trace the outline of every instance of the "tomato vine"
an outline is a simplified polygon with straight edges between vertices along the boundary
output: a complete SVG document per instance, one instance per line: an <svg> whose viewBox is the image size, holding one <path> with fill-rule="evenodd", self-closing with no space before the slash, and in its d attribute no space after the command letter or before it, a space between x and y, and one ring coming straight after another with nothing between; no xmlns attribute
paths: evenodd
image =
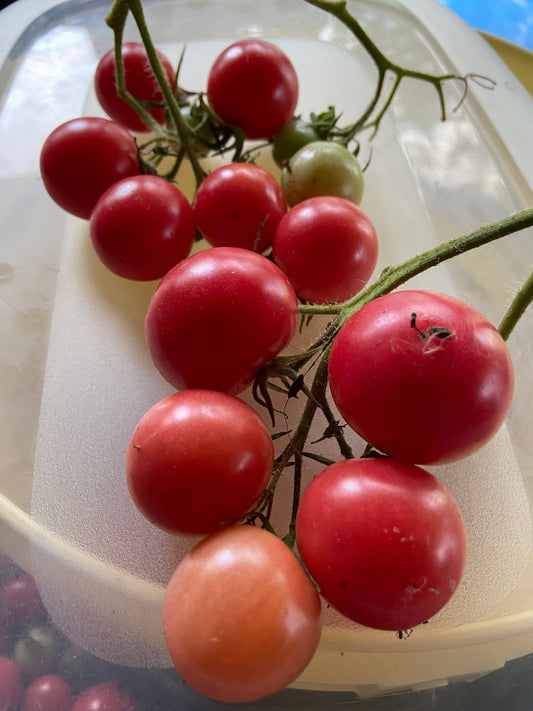
<svg viewBox="0 0 533 711"><path fill-rule="evenodd" d="M285 392L288 398L303 393L305 400L302 416L284 449L275 462L270 482L256 507L245 519L250 523L259 521L263 527L271 528L270 519L276 487L284 471L290 466L293 472L293 491L292 514L286 541L291 547L294 542L295 521L301 492L302 466L304 458L323 459L306 449L311 426L318 411L324 414L328 426L323 436L336 438L342 458L352 458L353 454L327 399L328 361L335 336L352 315L367 303L396 289L418 274L445 261L493 241L533 226L533 208L528 208L494 223L485 225L469 233L440 244L397 265L386 268L377 279L358 294L344 303L324 305L301 303L298 310L302 316L329 315L331 320L314 344L304 352L276 357L262 368L252 386L256 402L267 408L274 422L275 414L270 391ZM201 93L185 92L179 85L172 87L166 78L146 24L141 0L116 0L106 20L114 33L118 92L151 128L155 137L139 151L145 170L149 173L162 156L174 156L176 163L168 175L174 177L184 156L190 161L198 188L207 175L200 159L203 155L197 148L201 132L208 123L215 137L212 152L217 153L232 149L234 162L250 157L244 150L244 135L240 129L224 124L207 106ZM302 0L308 4L327 12L345 25L360 43L377 68L378 78L373 96L361 115L349 126L340 128L334 108L312 116L309 124L318 130L321 138L338 141L345 146L361 132L369 129L375 135L401 84L407 78L432 85L436 91L442 120L448 118L443 86L454 81L463 83L466 91L469 79L492 89L495 82L478 74L459 75L452 73L434 75L401 66L391 60L383 53L348 9L346 0ZM168 127L163 127L154 120L141 101L134 98L125 88L121 51L124 27L129 13L133 15L155 76L163 94L168 117ZM499 332L507 340L533 298L533 272L520 288L500 323ZM187 125L181 109L192 102L198 117L196 126ZM314 373L310 386L305 383L303 369L313 367ZM391 89L386 89L386 77L394 76Z"/></svg>

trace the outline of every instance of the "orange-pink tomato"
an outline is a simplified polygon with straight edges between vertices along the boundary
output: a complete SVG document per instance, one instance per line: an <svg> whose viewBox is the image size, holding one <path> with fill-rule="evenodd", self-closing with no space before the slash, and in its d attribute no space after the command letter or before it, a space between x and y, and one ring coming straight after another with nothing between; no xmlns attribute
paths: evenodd
<svg viewBox="0 0 533 711"><path fill-rule="evenodd" d="M203 538L180 563L169 584L164 598L163 621L165 640L171 659L184 680L200 693L216 700L230 703L249 702L270 695L291 683L305 668L313 656L319 642L321 629L321 605L316 589L297 559L284 542L268 531L250 526L236 526Z"/></svg>

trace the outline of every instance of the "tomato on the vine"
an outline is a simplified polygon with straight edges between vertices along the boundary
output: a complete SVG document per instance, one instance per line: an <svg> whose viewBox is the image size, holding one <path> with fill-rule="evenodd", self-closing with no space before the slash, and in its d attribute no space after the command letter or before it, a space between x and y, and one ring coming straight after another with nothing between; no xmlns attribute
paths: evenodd
<svg viewBox="0 0 533 711"><path fill-rule="evenodd" d="M164 598L163 625L166 644L173 663L186 682L205 696L228 703L250 702L278 691L294 680L309 663L318 645L321 629L321 609L319 597L314 586L294 555L283 541L266 530L249 526L235 526L203 538L179 564L169 584Z"/></svg>
<svg viewBox="0 0 533 711"><path fill-rule="evenodd" d="M129 491L140 512L154 524L172 534L203 534L215 532L247 513L263 492L269 480L274 460L274 451L272 439L266 426L253 408L238 398L218 391L194 389L173 394L158 402L143 415L132 434L126 456L126 474Z"/></svg>
<svg viewBox="0 0 533 711"><path fill-rule="evenodd" d="M264 169L251 163L232 163L218 168L205 178L196 193L194 207L198 229L210 244L217 247L225 246L238 247L260 252L271 243L277 226L287 209L286 201L280 186L273 176Z"/></svg>
<svg viewBox="0 0 533 711"><path fill-rule="evenodd" d="M196 230L193 210L187 199L175 185L158 176L138 175L119 181L107 189L95 205L90 218L90 236L96 252L103 263L116 274L126 278L138 280L152 280L161 278L176 264L188 256L193 244Z"/></svg>
<svg viewBox="0 0 533 711"><path fill-rule="evenodd" d="M364 186L364 180L363 173L358 160L346 147L333 141L324 140L306 144L301 148L284 164L281 177L281 184L288 204L292 206L306 199L322 195L337 196L348 200L356 204L361 203Z"/></svg>
<svg viewBox="0 0 533 711"><path fill-rule="evenodd" d="M283 272L267 258L246 249L227 247L213 247L188 257L167 273L158 286L150 302L145 323L146 340L154 363L164 378L178 389L197 388L220 390L236 395L251 384L260 368L283 349L290 341L297 327L298 303L294 289Z"/></svg>
<svg viewBox="0 0 533 711"><path fill-rule="evenodd" d="M452 597L461 579L466 559L466 534L461 512L453 496L435 476L417 466L386 458L346 459L328 466L312 481L302 495L296 522L297 546L303 562L318 586L323 597L338 611L359 624L386 630L406 630L424 622L437 613Z"/></svg>
<svg viewBox="0 0 533 711"><path fill-rule="evenodd" d="M144 45L139 42L127 42L122 45L122 57L125 85L126 90L135 98L147 104L146 109L160 125L165 123L165 111L163 107L156 105L163 103L163 95L154 74ZM119 96L117 90L115 66L115 49L111 49L102 56L95 70L94 83L96 96L104 111L115 121L130 130L141 132L149 129L135 110L123 99ZM157 50L157 55L169 84L173 89L175 78L175 72L170 61L164 54Z"/></svg>
<svg viewBox="0 0 533 711"><path fill-rule="evenodd" d="M287 275L299 297L314 303L343 302L360 291L368 281L374 270L378 254L378 243L375 229L366 214L355 204L345 199L329 196L319 196L301 202L288 211L280 221L273 240L273 258Z"/></svg>
<svg viewBox="0 0 533 711"><path fill-rule="evenodd" d="M506 344L494 326L473 307L452 296L425 290L406 290L392 293L371 301L350 317L336 336L329 360L329 380L334 401L347 424L377 449L392 457L420 464L437 464L459 460L475 452L493 436L502 424L510 406L514 387L513 365Z"/></svg>
<svg viewBox="0 0 533 711"><path fill-rule="evenodd" d="M293 118L298 98L298 81L295 69L286 54L276 46L259 38L249 38L235 42L224 50L215 60L209 73L207 85L207 99L212 109L224 122L241 128L248 139L266 139L272 137Z"/></svg>
<svg viewBox="0 0 533 711"><path fill-rule="evenodd" d="M37 677L31 682L25 690L21 707L21 711L71 711L73 700L73 696L70 686L59 676L55 674L49 674Z"/></svg>
<svg viewBox="0 0 533 711"><path fill-rule="evenodd" d="M97 201L107 188L119 180L139 173L137 150L134 139L127 130L111 120L97 117L82 117L67 121L56 128L47 138L42 147L40 157L40 169L44 186L53 200L66 211L82 218L88 219Z"/></svg>

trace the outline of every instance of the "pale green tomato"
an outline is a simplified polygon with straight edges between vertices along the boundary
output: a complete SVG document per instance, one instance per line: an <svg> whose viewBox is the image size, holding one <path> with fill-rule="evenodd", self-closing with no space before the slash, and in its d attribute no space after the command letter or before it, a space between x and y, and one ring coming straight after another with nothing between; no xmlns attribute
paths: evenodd
<svg viewBox="0 0 533 711"><path fill-rule="evenodd" d="M358 205L362 198L364 186L363 172L357 159L346 147L331 141L317 141L308 144L299 149L283 167L281 178L281 184L288 204L292 206L309 198L323 195L334 196L346 199Z"/></svg>

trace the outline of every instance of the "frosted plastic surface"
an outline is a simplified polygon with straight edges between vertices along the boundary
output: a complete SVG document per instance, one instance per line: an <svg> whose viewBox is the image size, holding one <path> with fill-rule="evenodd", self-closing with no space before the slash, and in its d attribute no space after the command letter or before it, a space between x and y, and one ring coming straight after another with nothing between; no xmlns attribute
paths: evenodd
<svg viewBox="0 0 533 711"><path fill-rule="evenodd" d="M77 643L112 661L139 666L168 665L159 624L164 587L177 562L195 541L169 537L150 526L134 508L126 489L123 469L125 448L137 420L152 404L172 391L151 365L143 338L144 312L156 284L133 284L108 273L91 251L86 223L63 215L49 202L39 182L35 156L46 133L59 122L60 108L46 115L32 140L20 140L20 160L0 162L0 174L8 197L0 212L3 225L16 225L16 237L0 254L0 278L3 349L0 370L0 386L17 407L3 407L0 414L8 465L0 470L0 490L28 510L42 533L33 539L32 569L54 621ZM362 143L362 162L371 156L362 206L373 220L382 243L378 271L436 243L512 212L531 200L530 188L507 154L478 103L487 97L476 87L466 103L444 123L439 122L437 98L432 88L407 83L373 144ZM510 343L521 386L506 427L483 451L458 465L433 468L457 497L468 527L469 559L463 582L451 604L410 639L410 651L468 644L466 630L476 623L530 608L531 572L531 479L533 457L527 423L531 421L531 336L524 327ZM252 33L274 38L293 59L301 79L301 112L324 109L331 103L342 109L346 123L360 113L374 89L374 72L363 52L338 25L310 11L308 23L289 24L298 3L263 3L251 22L244 3L234 3L236 21L216 3L194 3L181 30L189 41L181 80L185 86L203 87L210 60L235 36ZM418 277L411 285L447 291L467 299L495 322L529 268L531 235L523 234ZM87 25L57 27L40 39L18 70L19 89L11 91L0 120L15 138L17 109L32 74L45 71L39 84L53 82L49 54L76 57L80 72L71 87L63 75L49 91L68 96L70 115L100 113L88 81L98 55L110 46ZM450 70L450 61L429 34L409 15L390 7L361 2L361 16L384 51L401 61L432 71ZM322 647L303 682L324 687L328 655L349 652L398 652L395 635L357 628L328 610ZM282 532L290 505L289 482L280 486L274 520ZM182 46L170 40L168 26L156 21L155 2L152 21L162 39L158 45L175 59ZM211 22L220 39L203 41L197 12L208 12L212 8ZM408 684L421 673L402 666L402 679L389 670L389 683ZM359 683L379 683L373 669L359 673ZM461 87L449 86L446 96L451 107L458 101ZM20 207L29 198L32 209L22 214L10 214L9 205ZM41 114L48 99L32 93ZM300 403L291 400L286 412L291 418ZM191 195L191 182L186 176L181 186ZM322 442L316 449L327 456L329 450ZM310 440L320 439L320 422ZM356 677L338 678L341 685ZM298 340L313 339L310 331Z"/></svg>

